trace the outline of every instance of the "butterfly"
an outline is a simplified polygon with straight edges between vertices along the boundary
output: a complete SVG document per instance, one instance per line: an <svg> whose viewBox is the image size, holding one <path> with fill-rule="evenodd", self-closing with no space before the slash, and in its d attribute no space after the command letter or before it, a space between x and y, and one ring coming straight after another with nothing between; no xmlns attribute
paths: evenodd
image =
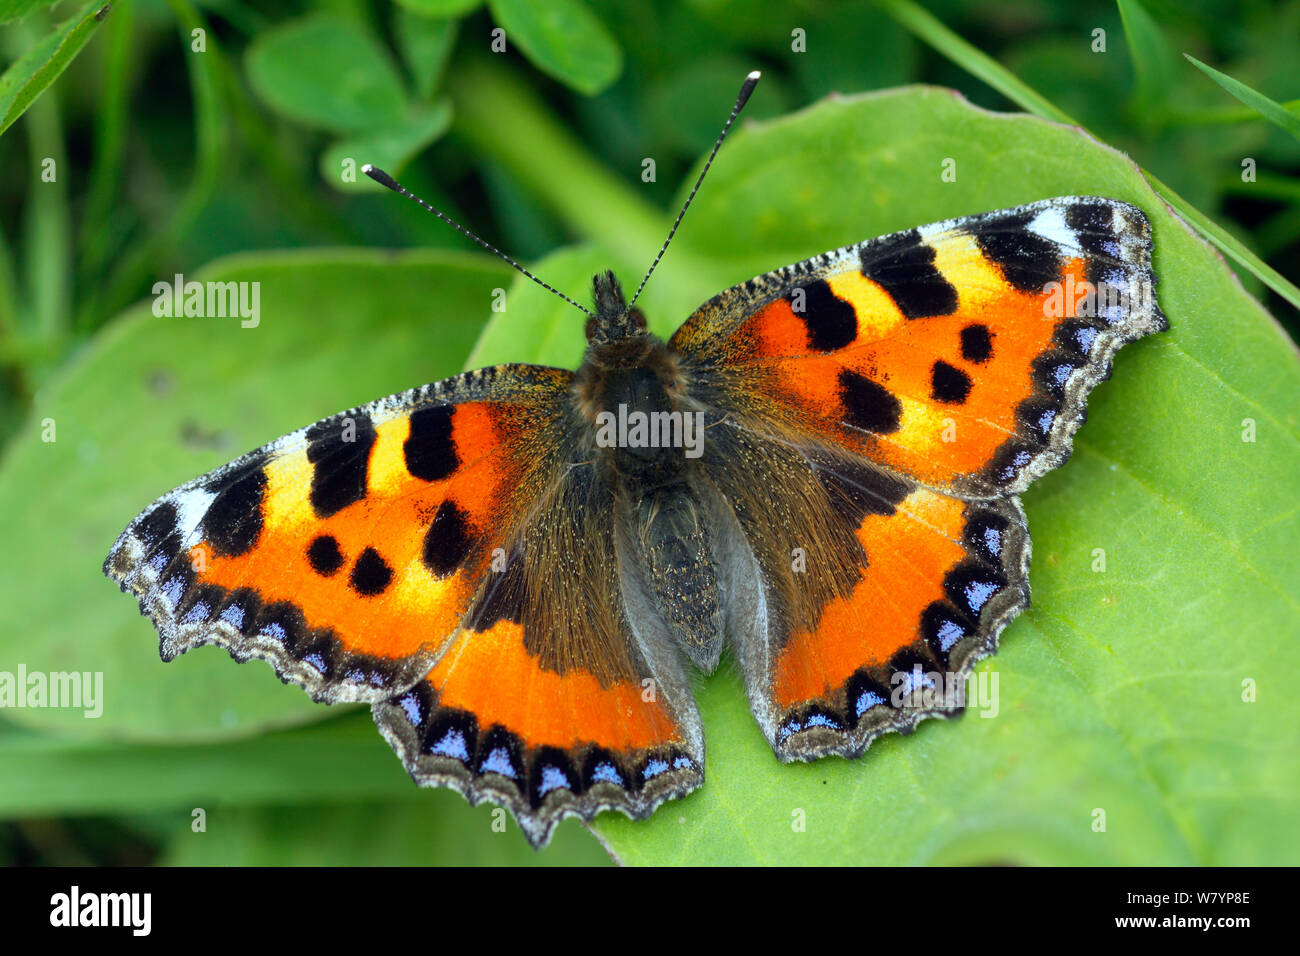
<svg viewBox="0 0 1300 956"><path fill-rule="evenodd" d="M577 371L518 364L479 369L353 408L280 438L164 495L128 524L103 566L157 626L164 661L204 644L221 645L239 662L258 657L320 702L368 702L379 730L416 782L508 807L532 844L544 846L560 819L616 810L638 819L703 784L704 734L690 688L693 670L713 672L725 647L735 657L758 726L781 761L860 756L877 736L960 710L948 697L924 697L922 672L963 680L1029 600L1030 537L1019 496L1032 481L1067 460L1090 390L1108 375L1118 347L1169 326L1155 299L1150 223L1136 206L1102 197L1062 197L906 230L828 252L745 281L704 302L666 342L656 338L611 271L595 276L584 359ZM758 78L751 73L713 154ZM415 199L377 169L371 177Z"/></svg>

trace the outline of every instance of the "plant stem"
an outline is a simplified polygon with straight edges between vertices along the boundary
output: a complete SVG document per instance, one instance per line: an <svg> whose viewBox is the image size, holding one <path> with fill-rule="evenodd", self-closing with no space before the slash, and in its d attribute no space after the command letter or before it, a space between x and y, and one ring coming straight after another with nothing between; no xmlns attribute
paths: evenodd
<svg viewBox="0 0 1300 956"><path fill-rule="evenodd" d="M112 227L113 206L120 193L127 121L127 79L130 69L134 21L134 0L119 0L111 17L107 18L105 43L104 74L99 106L95 119L93 160L86 204L80 228L80 244L82 252L79 274L85 287L97 281L112 252L115 231Z"/></svg>
<svg viewBox="0 0 1300 956"><path fill-rule="evenodd" d="M491 157L508 171L521 186L553 212L575 233L600 243L619 259L636 262L647 258L666 234L664 216L590 155L549 113L532 91L506 70L471 60L449 75L448 88L456 108L452 131L477 151Z"/></svg>
<svg viewBox="0 0 1300 956"><path fill-rule="evenodd" d="M19 321L20 333L47 344L66 333L72 277L71 228L65 181L68 174L59 109L58 90L51 87L31 105L24 117L29 152L28 189L29 204L21 247L24 269L26 322ZM13 53L20 56L38 40L32 20L13 25L10 39ZM53 161L53 181L44 181L46 161Z"/></svg>
<svg viewBox="0 0 1300 956"><path fill-rule="evenodd" d="M195 111L195 171L191 183L167 222L148 239L130 252L114 272L102 297L86 299L78 315L78 328L91 328L126 305L162 260L183 238L214 195L226 153L227 136L220 96L217 60L211 53L192 52L191 45L193 31L201 28L206 31L206 44L213 44L215 39L194 7L186 0L167 0L177 18L181 41L186 52Z"/></svg>

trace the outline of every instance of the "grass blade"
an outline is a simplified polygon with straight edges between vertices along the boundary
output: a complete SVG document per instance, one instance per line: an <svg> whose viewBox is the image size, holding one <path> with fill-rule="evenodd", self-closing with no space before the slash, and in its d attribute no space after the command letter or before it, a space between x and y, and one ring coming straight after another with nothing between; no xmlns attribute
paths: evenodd
<svg viewBox="0 0 1300 956"><path fill-rule="evenodd" d="M1300 140L1300 117L1288 110L1287 106L1273 100L1241 82L1207 65L1188 54L1183 54L1186 59L1231 95L1269 121Z"/></svg>

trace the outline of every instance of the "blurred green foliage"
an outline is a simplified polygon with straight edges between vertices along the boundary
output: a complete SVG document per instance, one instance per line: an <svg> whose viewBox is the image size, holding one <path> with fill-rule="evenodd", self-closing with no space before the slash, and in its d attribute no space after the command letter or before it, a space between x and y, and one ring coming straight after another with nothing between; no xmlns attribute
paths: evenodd
<svg viewBox="0 0 1300 956"><path fill-rule="evenodd" d="M639 242L680 199L682 181L710 145L743 74L758 65L765 77L745 116L757 120L806 106L833 92L851 93L919 82L954 87L977 105L1002 111L1029 107L997 69L1143 166L1292 284L1300 279L1300 144L1288 130L1296 115L1295 37L1300 35L1300 3L1147 0L1143 3L927 0L923 9L993 65L925 36L911 4L701 0L582 2L440 0L289 2L117 0L103 17L96 3L0 0L0 54L9 65L0 81L0 444L10 441L42 396L66 380L112 318L148 295L153 282L238 252L340 246L474 250L468 241L410 204L378 192L356 169L364 161L387 166L413 189L519 260L532 260L579 240L598 239L612 256L640 263L654 252ZM533 857L514 832L508 849L490 831L486 806L472 810L448 793L400 795L385 782L333 810L317 796L250 787L225 856L191 845L187 816L123 804L49 800L50 815L16 799L0 829L0 862L525 862ZM0 721L0 767L22 774L23 754L46 746L41 734ZM571 820L546 855L548 862L599 862L598 846ZM1295 334L1297 324L1284 287L1238 269L1244 283ZM417 336L438 321L396 309L370 317L379 334ZM116 765L144 773L172 757L136 748ZM388 819L392 853L377 852L364 821ZM96 562L108 542L76 541L78 569ZM37 640L70 645L77 629L43 625ZM305 728L257 737L292 751ZM434 805L439 819L398 827L414 808ZM244 388L238 369L224 369L207 386ZM240 680L266 680L222 660L210 662ZM52 609L65 599L58 580L42 580ZM100 752L74 741L67 760L84 762ZM403 832L430 845L425 855L397 845ZM244 447L207 447L215 464ZM327 721L369 731L358 714ZM343 355L366 346L334 338L329 343ZM491 49L498 26L507 32L504 53ZM656 160L654 181L642 180L644 158ZM258 766L255 756L235 754L233 766ZM200 747L195 766L223 758ZM337 404L377 397L376 391L344 396ZM381 741L369 753L396 765ZM196 794L178 783L178 807ZM1184 53L1226 75L1199 71ZM889 182L864 182L863 190L889 190ZM459 345L436 358L460 362Z"/></svg>

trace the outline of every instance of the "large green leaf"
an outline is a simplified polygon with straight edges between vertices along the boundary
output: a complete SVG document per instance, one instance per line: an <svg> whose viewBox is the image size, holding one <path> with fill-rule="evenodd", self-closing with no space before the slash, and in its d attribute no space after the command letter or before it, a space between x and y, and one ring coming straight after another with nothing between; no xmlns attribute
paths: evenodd
<svg viewBox="0 0 1300 956"><path fill-rule="evenodd" d="M191 278L260 283L260 323L244 329L239 318L158 318L146 303L118 320L36 402L35 418L12 444L0 469L0 599L14 623L0 630L0 670L103 672L103 716L87 719L77 710L13 709L0 714L29 726L82 736L171 741L246 733L266 726L317 719L328 714L295 688L281 686L263 665L239 669L220 651L204 648L166 668L159 663L153 628L98 570L108 548L129 519L160 493L249 449L335 411L454 373L460 368L491 306L491 290L505 284L506 267L486 257L444 252L395 255L361 251L241 255L225 260Z"/></svg>
<svg viewBox="0 0 1300 956"><path fill-rule="evenodd" d="M570 820L543 854L536 853L513 824L504 828L487 805L472 809L459 795L448 791L423 792L420 799L335 806L315 805L224 810L204 834L192 832L188 826L177 829L163 864L196 866L414 866L418 865L485 866L607 866L612 862L597 842Z"/></svg>
<svg viewBox="0 0 1300 956"><path fill-rule="evenodd" d="M638 863L907 863L984 861L1117 864L1294 862L1300 833L1300 707L1287 682L1300 663L1294 489L1300 473L1300 364L1283 334L1211 250L1160 202L1128 159L1076 130L1029 117L985 113L945 90L915 89L825 102L800 114L746 130L724 148L679 235L643 299L654 330L667 335L701 301L730 283L826 249L914 225L1056 195L1101 194L1135 202L1153 219L1159 297L1173 330L1122 350L1112 380L1096 390L1071 463L1039 482L1025 498L1036 549L1031 574L1034 606L1004 632L1001 651L977 672L998 677L1000 709L996 717L927 722L911 738L885 737L860 760L779 765L749 715L739 675L726 663L697 693L709 745L704 788L639 824L608 814L596 826L623 860ZM493 319L472 358L476 363L523 359L569 365L581 354L580 314L521 284L506 315ZM537 266L539 274L572 293L582 270L610 264L602 251L586 248ZM689 253L693 267L684 277L674 274L674 254ZM956 160L957 182L941 181L942 162ZM1096 810L1105 810L1106 832L1093 832ZM1105 572L1095 572L1096 548L1105 550ZM711 278L700 276L699 262L712 258ZM1256 686L1257 702L1243 701L1250 681Z"/></svg>

